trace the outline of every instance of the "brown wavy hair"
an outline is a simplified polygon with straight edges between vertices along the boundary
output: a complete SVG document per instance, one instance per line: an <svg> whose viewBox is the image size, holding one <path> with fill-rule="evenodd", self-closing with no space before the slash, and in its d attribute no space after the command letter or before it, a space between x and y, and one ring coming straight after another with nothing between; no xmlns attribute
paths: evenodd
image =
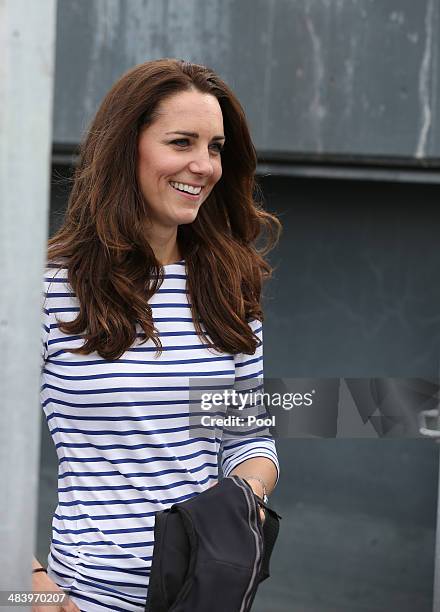
<svg viewBox="0 0 440 612"><path fill-rule="evenodd" d="M282 226L276 216L263 210L259 190L255 182L256 156L243 109L232 91L213 71L204 66L174 59L161 59L137 65L122 76L106 95L80 147L79 159L63 225L48 242L48 260L55 263L63 260L68 270L68 280L80 303L79 316L70 322L59 322L60 331L69 334L84 334L84 345L70 352L84 354L95 351L107 360L118 359L136 340L138 323L146 336L142 343L152 339L160 354L161 345L148 301L162 283L164 272L145 236L144 229L148 210L138 184L136 169L138 135L143 126L152 124L160 101L177 93L193 89L216 96L222 110L226 141L222 154L222 177L201 207L193 223L178 226L177 238L180 252L186 263L189 297L196 332L203 341L222 352L254 354L259 341L248 325L250 319L264 320L261 303L262 282L271 276L272 268L264 257L278 240ZM201 321L207 333L202 332Z"/></svg>

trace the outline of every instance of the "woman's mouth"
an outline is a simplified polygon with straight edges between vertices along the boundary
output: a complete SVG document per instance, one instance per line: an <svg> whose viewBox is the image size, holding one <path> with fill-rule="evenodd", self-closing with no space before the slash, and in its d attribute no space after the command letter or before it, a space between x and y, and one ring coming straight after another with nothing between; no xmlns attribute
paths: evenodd
<svg viewBox="0 0 440 612"><path fill-rule="evenodd" d="M177 192L184 197L193 201L198 199L203 188L202 186L194 186L184 183L170 181L170 185L173 189L173 190Z"/></svg>

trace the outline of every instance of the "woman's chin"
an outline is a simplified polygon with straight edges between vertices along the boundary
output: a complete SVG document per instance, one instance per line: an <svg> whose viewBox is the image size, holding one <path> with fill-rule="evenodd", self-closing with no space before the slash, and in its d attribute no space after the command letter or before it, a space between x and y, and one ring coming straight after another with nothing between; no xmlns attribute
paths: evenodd
<svg viewBox="0 0 440 612"><path fill-rule="evenodd" d="M178 223L179 225L188 224L194 222L197 216L198 210L192 210L194 211L189 211L183 212L178 215Z"/></svg>

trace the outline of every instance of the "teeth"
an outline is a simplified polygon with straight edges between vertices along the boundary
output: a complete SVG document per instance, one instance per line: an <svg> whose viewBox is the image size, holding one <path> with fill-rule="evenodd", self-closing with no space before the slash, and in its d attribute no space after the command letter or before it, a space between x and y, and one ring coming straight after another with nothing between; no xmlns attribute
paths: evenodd
<svg viewBox="0 0 440 612"><path fill-rule="evenodd" d="M202 187L194 187L186 184L174 182L170 182L170 183L174 188L179 190L182 191L187 192L194 195L198 195L201 191Z"/></svg>

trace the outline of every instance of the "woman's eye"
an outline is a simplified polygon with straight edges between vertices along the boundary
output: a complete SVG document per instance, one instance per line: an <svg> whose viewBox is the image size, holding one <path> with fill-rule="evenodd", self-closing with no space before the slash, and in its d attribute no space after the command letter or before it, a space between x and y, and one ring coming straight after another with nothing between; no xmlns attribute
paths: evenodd
<svg viewBox="0 0 440 612"><path fill-rule="evenodd" d="M187 139L175 139L177 140L173 140L171 144L175 144L178 146L183 147L188 145L189 144L189 140Z"/></svg>
<svg viewBox="0 0 440 612"><path fill-rule="evenodd" d="M175 145L181 148L184 148L190 145L190 140L186 138L182 138L180 139L176 139L172 141L171 140L171 144ZM219 143L215 142L217 143L211 143L211 145L209 145L210 149L215 151L217 153L221 153L224 147L223 143Z"/></svg>
<svg viewBox="0 0 440 612"><path fill-rule="evenodd" d="M216 152L221 153L223 151L224 145L223 145L219 143L213 143L211 146Z"/></svg>

